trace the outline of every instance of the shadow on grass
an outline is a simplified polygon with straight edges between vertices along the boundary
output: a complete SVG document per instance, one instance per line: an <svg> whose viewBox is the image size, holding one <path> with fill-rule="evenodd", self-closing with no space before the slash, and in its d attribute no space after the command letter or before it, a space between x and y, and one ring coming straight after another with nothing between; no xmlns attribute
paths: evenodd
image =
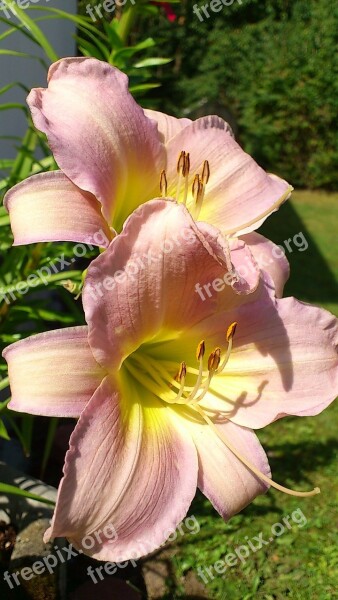
<svg viewBox="0 0 338 600"><path fill-rule="evenodd" d="M260 233L284 248L291 267L291 275L285 289L284 296L293 295L303 300L317 304L333 302L338 293L336 280L334 274L323 257L319 248L305 225L290 202L286 202L278 211L270 216L258 231ZM302 233L309 247L302 250L306 245L301 243L301 238L294 237ZM288 251L287 241L289 241L289 247L292 251Z"/></svg>

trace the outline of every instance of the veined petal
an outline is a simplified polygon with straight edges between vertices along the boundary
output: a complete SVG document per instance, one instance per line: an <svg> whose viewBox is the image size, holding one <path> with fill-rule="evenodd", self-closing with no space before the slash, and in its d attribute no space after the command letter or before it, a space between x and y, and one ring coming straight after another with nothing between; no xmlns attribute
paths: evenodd
<svg viewBox="0 0 338 600"><path fill-rule="evenodd" d="M14 245L21 245L38 242L57 241L69 241L80 242L107 247L112 238L111 231L102 215L100 203L89 193L83 191L76 186L60 171L37 174L30 177L12 188L5 196L4 203L10 215L11 225L14 237Z"/></svg>
<svg viewBox="0 0 338 600"><path fill-rule="evenodd" d="M185 418L184 423L192 437L197 449L199 464L198 486L203 493L211 502L215 508L226 521L246 506L257 496L266 492L269 487L248 469L228 448L208 425L197 418ZM236 449L264 474L270 477L271 473L266 455L256 435L250 430L236 425L229 421L221 422L216 423L217 428Z"/></svg>
<svg viewBox="0 0 338 600"><path fill-rule="evenodd" d="M277 297L282 298L284 287L290 275L290 266L282 247L280 247L256 232L253 232L249 234L241 236L240 240L243 240L253 255L258 266L261 270L267 272L273 280L275 288L275 293Z"/></svg>
<svg viewBox="0 0 338 600"><path fill-rule="evenodd" d="M45 416L72 417L78 417L106 374L94 359L87 341L88 335L87 326L61 329L35 335L10 345L2 353L8 364L12 398L8 406L11 410Z"/></svg>
<svg viewBox="0 0 338 600"><path fill-rule="evenodd" d="M176 118L172 116L155 110L145 109L144 112L148 118L153 120L157 123L161 141L165 144L183 129L192 123L191 119L185 118Z"/></svg>
<svg viewBox="0 0 338 600"><path fill-rule="evenodd" d="M51 528L45 533L45 540L55 537L67 537L72 544L97 559L119 562L147 554L160 546L183 519L195 494L197 481L197 459L196 450L191 439L181 428L179 419L154 398L145 397L139 398L137 388L133 388L130 379L123 390L121 384L117 387L106 378L83 412L70 440L70 449L67 453L63 479L60 485L56 508Z"/></svg>
<svg viewBox="0 0 338 600"><path fill-rule="evenodd" d="M267 297L249 305L244 305L237 310L224 315L229 322L237 321L238 325L230 358L222 374L214 377L210 390L202 403L215 411L220 411L225 416L240 425L253 428L260 428L285 415L309 416L318 414L328 406L338 395L338 330L337 319L325 310L307 305L292 298L276 300ZM221 339L221 333L213 337L214 344ZM205 323L211 335L212 323Z"/></svg>
<svg viewBox="0 0 338 600"><path fill-rule="evenodd" d="M49 72L49 84L47 89L33 89L28 100L35 126L46 134L57 163L64 173L81 189L91 192L103 204L103 213L109 224L119 229L127 215L131 213L138 204L155 196L158 188L158 178L165 161L164 149L159 140L156 124L146 117L129 92L127 76L114 67L93 58L65 58L52 65Z"/></svg>
<svg viewBox="0 0 338 600"><path fill-rule="evenodd" d="M203 297L198 293L199 286L208 285L214 280L229 274L225 259L223 246L213 243L213 247L197 226L184 206L168 200L157 199L140 206L127 221L123 233L116 237L107 250L90 264L83 293L83 303L90 332L89 339L95 358L109 369L119 366L121 359L135 350L140 344L157 336L175 336L210 315L221 306L230 308L239 304L244 300L231 287L230 282L224 284L222 293ZM240 247L245 245L241 241L236 250L238 256L242 251ZM220 235L215 230L215 240Z"/></svg>
<svg viewBox="0 0 338 600"><path fill-rule="evenodd" d="M249 155L244 152L231 135L228 124L216 115L198 119L182 130L167 144L167 176L169 184L168 191L169 195L175 196L175 187L177 158L182 150L190 153L190 187L196 173L201 173L203 162L208 159L210 167L210 178L207 185L199 220L208 222L222 230L223 234L228 234L253 231L271 212L276 210L290 195L292 189L287 182L275 176L267 174ZM190 200L187 208L193 208Z"/></svg>

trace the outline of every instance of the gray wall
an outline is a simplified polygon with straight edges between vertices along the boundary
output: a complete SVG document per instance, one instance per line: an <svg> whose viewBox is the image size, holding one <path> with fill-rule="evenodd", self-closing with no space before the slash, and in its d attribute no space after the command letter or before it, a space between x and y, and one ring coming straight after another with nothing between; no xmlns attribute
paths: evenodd
<svg viewBox="0 0 338 600"><path fill-rule="evenodd" d="M0 55L0 89L12 82L19 81L29 88L36 87L46 87L46 81L47 69L50 62L38 46L34 44L20 32L15 32L11 36L0 40L0 49L14 50L38 56L45 60L46 66L42 65L38 60L29 58ZM70 21L63 19L55 19L39 22L40 27L58 55L62 57L75 55L75 43L74 39L75 25ZM15 157L15 142L11 140L3 140L1 136L20 136L24 135L27 125L23 112L19 110L0 111L0 159ZM35 7L42 6L57 8L75 14L77 5L77 0L41 0L37 3L33 0ZM26 95L25 91L15 87L4 94L0 95L0 104L11 102L25 102ZM34 19L41 16L47 16L47 12L35 10L27 10L27 14ZM0 22L0 35L9 28L7 24ZM11 14L11 22L17 23L15 16ZM4 11L0 9L0 17L6 17Z"/></svg>

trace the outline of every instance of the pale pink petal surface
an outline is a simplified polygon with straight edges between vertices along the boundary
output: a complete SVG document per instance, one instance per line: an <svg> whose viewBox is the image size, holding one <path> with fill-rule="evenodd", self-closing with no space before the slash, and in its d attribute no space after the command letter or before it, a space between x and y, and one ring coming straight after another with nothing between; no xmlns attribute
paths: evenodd
<svg viewBox="0 0 338 600"><path fill-rule="evenodd" d="M199 464L198 486L203 493L211 502L215 508L226 521L246 506L258 495L266 492L268 487L235 457L215 433L202 421L185 418L184 424L191 435L197 448ZM271 474L266 455L255 434L250 430L234 424L230 421L217 424L217 429L245 456L262 472L270 478Z"/></svg>
<svg viewBox="0 0 338 600"><path fill-rule="evenodd" d="M13 187L6 195L4 201L5 206L10 214L11 226L14 237L14 245L22 245L36 242L59 241L71 241L97 245L95 239L100 239L100 245L107 246L112 238L112 234L102 214L100 203L89 193L83 191L72 183L62 172L58 171L34 175Z"/></svg>
<svg viewBox="0 0 338 600"><path fill-rule="evenodd" d="M168 191L169 195L175 195L176 169L177 159L181 151L190 152L190 184L192 185L194 174L201 173L204 160L208 160L210 165L210 179L206 186L205 196L199 219L215 225L224 233L229 234L239 232L244 229L253 230L257 228L257 224L279 207L289 196L292 189L287 182L275 176L268 175L249 155L244 152L231 135L228 124L218 117L214 116L209 116L198 119L180 131L166 146L167 154L167 167ZM190 199L188 207L193 203Z"/></svg>
<svg viewBox="0 0 338 600"><path fill-rule="evenodd" d="M49 84L47 89L33 89L28 100L35 126L46 134L56 161L64 173L81 189L91 192L103 204L103 213L110 225L114 219L114 227L119 229L127 215L139 204L155 196L157 192L159 175L165 159L164 149L159 139L156 123L147 118L128 91L128 79L125 74L105 63L91 58L65 58L52 65L49 72Z"/></svg>
<svg viewBox="0 0 338 600"><path fill-rule="evenodd" d="M106 378L81 415L79 422L71 438L64 470L65 475L60 486L57 504L51 528L46 532L45 539L57 536L66 536L76 548L85 549L87 553L100 560L121 561L139 557L152 551L163 543L185 516L195 493L197 482L197 454L194 444L181 427L178 419L153 396L138 398L138 393L129 382L115 386ZM105 536L103 531L106 526L114 527L117 537ZM92 534L95 543L89 548L90 540L85 538ZM93 535L101 531L101 544Z"/></svg>
<svg viewBox="0 0 338 600"><path fill-rule="evenodd" d="M158 199L145 204L135 211L126 223L123 233L115 238L107 251L90 264L83 293L83 303L89 328L89 340L95 356L100 363L111 369L119 365L123 357L134 351L142 342L154 340L157 334L167 335L169 339L178 335L213 313L220 305L230 308L239 304L249 297L236 294L229 283L221 294L216 294L207 302L203 302L195 289L196 283L205 284L217 277L226 275L228 271L221 245L217 245L218 255L193 220L184 206L168 201ZM254 274L250 275L249 281L255 290L258 282L258 272L253 265ZM244 243L240 242L236 250L236 258L240 261L241 252L247 257ZM215 231L216 239L220 233Z"/></svg>
<svg viewBox="0 0 338 600"><path fill-rule="evenodd" d="M12 396L9 406L11 410L45 416L72 417L78 417L105 375L104 370L95 362L88 343L88 329L84 326L52 331L32 336L11 345L4 350L3 355L7 362Z"/></svg>
<svg viewBox="0 0 338 600"><path fill-rule="evenodd" d="M257 232L253 232L249 234L241 236L240 240L243 240L252 254L259 268L263 271L267 272L274 282L276 296L280 298L283 296L284 287L289 278L290 272L290 266L282 247L278 246ZM251 266L244 263L238 267L240 273L242 268L244 275Z"/></svg>
<svg viewBox="0 0 338 600"><path fill-rule="evenodd" d="M160 137L161 141L165 144L178 133L187 126L191 124L191 120L187 118L176 118L172 116L155 110L145 109L144 112L146 116L150 119L154 120L157 124Z"/></svg>
<svg viewBox="0 0 338 600"><path fill-rule="evenodd" d="M222 374L214 378L209 393L203 403L214 410L218 410L237 424L253 428L260 428L285 415L316 415L326 408L338 395L338 328L337 319L325 310L302 303L291 297L274 301L268 293L258 301L204 322L199 334L208 333L213 345L221 344L222 336L219 330L219 319L229 322L238 321L233 350L228 363Z"/></svg>

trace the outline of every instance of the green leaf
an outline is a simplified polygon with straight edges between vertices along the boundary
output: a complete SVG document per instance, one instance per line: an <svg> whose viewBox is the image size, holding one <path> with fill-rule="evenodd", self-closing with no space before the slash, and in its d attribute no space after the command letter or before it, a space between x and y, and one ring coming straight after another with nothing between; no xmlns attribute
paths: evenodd
<svg viewBox="0 0 338 600"><path fill-rule="evenodd" d="M15 10L15 15L18 19L31 33L33 37L36 42L44 51L46 55L52 62L56 62L59 58L57 54L38 25L34 21L27 13L27 11L20 8L17 4L13 10ZM3 0L3 2L8 8L12 8L13 0Z"/></svg>
<svg viewBox="0 0 338 600"><path fill-rule="evenodd" d="M147 58L142 60L138 62L133 65L135 68L141 68L155 66L166 64L167 64L173 60L174 59L168 58L157 58L153 57L155 58Z"/></svg>
<svg viewBox="0 0 338 600"><path fill-rule="evenodd" d="M40 502L51 506L55 506L55 502L51 500L29 492L25 490L18 487L7 484L0 482L0 492L6 494L10 494L30 499L39 501Z"/></svg>
<svg viewBox="0 0 338 600"><path fill-rule="evenodd" d="M0 420L0 438L2 438L8 441L10 440L10 436L9 436L5 426L1 418Z"/></svg>
<svg viewBox="0 0 338 600"><path fill-rule="evenodd" d="M10 55L20 57L32 57L32 56L26 53L21 52L17 51L4 49L0 49L0 55Z"/></svg>

